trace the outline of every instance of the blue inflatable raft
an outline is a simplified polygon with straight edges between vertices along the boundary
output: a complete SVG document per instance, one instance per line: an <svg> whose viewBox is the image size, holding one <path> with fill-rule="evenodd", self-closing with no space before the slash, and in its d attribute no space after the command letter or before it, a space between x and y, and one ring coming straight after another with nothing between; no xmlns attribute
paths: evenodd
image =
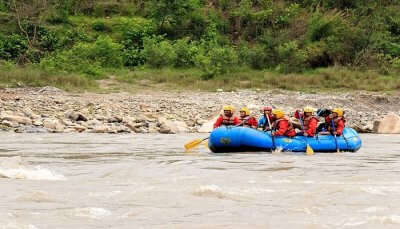
<svg viewBox="0 0 400 229"><path fill-rule="evenodd" d="M224 126L216 129L211 132L209 140L209 147L214 153L233 152L260 151L270 151L278 148L284 151L301 152L305 152L307 144L309 144L315 152L336 152L337 148L341 151L346 151L355 152L360 149L362 143L358 134L353 128L345 128L342 135L335 140L335 137L331 135L319 135L312 137L297 136L292 138L286 137L276 137L272 138L269 132L265 132L247 127L224 127Z"/></svg>

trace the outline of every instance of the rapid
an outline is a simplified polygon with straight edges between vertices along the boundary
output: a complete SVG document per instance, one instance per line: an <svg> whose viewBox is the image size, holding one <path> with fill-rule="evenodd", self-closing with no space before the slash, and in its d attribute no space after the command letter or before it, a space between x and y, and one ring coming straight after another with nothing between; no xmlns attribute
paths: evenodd
<svg viewBox="0 0 400 229"><path fill-rule="evenodd" d="M126 228L400 228L400 135L361 135L363 146L357 153L334 153L306 156L300 153L281 152L267 153L213 154L203 145L189 153L184 153L183 144L202 135L193 134L185 135L155 135L61 134L24 134L0 133L0 229Z"/></svg>

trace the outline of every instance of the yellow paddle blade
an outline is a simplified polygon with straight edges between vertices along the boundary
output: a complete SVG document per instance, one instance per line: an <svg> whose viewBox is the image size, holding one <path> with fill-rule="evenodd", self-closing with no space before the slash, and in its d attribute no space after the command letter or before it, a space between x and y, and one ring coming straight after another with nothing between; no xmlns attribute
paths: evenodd
<svg viewBox="0 0 400 229"><path fill-rule="evenodd" d="M307 144L306 150L306 154L307 156L311 156L315 153L314 152L310 145Z"/></svg>
<svg viewBox="0 0 400 229"><path fill-rule="evenodd" d="M202 144L206 147L208 147L208 140L205 140L205 142L204 140Z"/></svg>
<svg viewBox="0 0 400 229"><path fill-rule="evenodd" d="M195 147L201 143L203 141L200 139L197 139L193 140L185 144L184 147L186 150L189 150Z"/></svg>

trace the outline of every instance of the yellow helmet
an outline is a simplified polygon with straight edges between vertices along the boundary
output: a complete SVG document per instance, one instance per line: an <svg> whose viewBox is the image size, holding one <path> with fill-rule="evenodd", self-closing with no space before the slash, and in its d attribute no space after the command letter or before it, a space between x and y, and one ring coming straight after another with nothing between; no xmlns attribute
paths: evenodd
<svg viewBox="0 0 400 229"><path fill-rule="evenodd" d="M343 116L344 111L342 110L344 109L338 108L334 108L332 111L332 113L336 113L339 117Z"/></svg>
<svg viewBox="0 0 400 229"><path fill-rule="evenodd" d="M244 107L240 109L240 112L245 112L246 116L250 115L250 112L248 108L246 107Z"/></svg>
<svg viewBox="0 0 400 229"><path fill-rule="evenodd" d="M314 112L314 108L313 108L309 106L305 107L304 107L303 111L306 113L310 113L308 112L313 113Z"/></svg>
<svg viewBox="0 0 400 229"><path fill-rule="evenodd" d="M229 111L233 113L234 109L234 107L230 105L227 105L223 107L224 112L225 111Z"/></svg>
<svg viewBox="0 0 400 229"><path fill-rule="evenodd" d="M285 115L283 111L278 109L273 109L272 114L276 116L278 119L283 117Z"/></svg>

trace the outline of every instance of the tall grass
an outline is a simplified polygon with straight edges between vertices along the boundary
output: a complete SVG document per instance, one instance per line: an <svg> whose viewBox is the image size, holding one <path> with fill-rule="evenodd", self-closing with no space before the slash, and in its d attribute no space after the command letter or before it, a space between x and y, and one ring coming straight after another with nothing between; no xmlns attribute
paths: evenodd
<svg viewBox="0 0 400 229"><path fill-rule="evenodd" d="M33 87L52 86L69 91L78 91L89 90L93 89L97 87L96 81L92 80L80 75L72 74L52 74L34 67L17 67L5 64L0 64L0 85L3 87Z"/></svg>
<svg viewBox="0 0 400 229"><path fill-rule="evenodd" d="M400 78L393 75L382 75L374 71L354 71L344 68L335 67L321 69L299 74L282 74L271 71L260 71L244 68L238 69L228 74L220 75L208 80L204 80L202 76L202 72L197 69L190 69L180 70L167 68L155 70L153 69L144 69L133 71L120 73L116 78L117 81L139 86L144 86L154 84L161 84L168 88L213 91L219 88L226 90L245 89L280 89L302 91L333 91L337 90L346 91L358 90L375 91L391 91L400 89Z"/></svg>

